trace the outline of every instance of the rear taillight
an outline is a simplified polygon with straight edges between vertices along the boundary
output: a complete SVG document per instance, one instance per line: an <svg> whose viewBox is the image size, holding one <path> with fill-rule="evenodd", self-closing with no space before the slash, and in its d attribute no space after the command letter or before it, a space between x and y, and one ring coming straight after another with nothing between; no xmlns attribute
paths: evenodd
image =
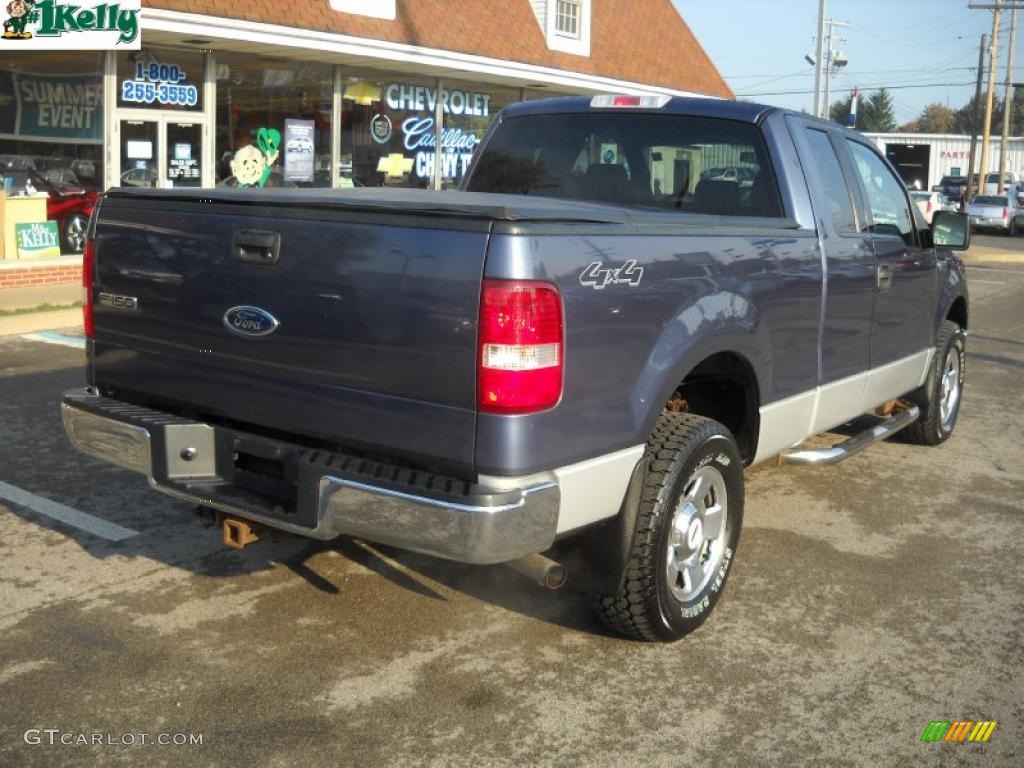
<svg viewBox="0 0 1024 768"><path fill-rule="evenodd" d="M926 211L926 213L931 213L932 211L932 206L933 208L931 201L928 201Z"/></svg>
<svg viewBox="0 0 1024 768"><path fill-rule="evenodd" d="M1007 219L1009 214L1008 209L1008 207L1004 207L1002 215L1002 218Z"/></svg>
<svg viewBox="0 0 1024 768"><path fill-rule="evenodd" d="M90 238L85 245L83 253L82 279L83 291L83 309L84 331L86 338L93 339L95 335L93 304L94 243Z"/></svg>
<svg viewBox="0 0 1024 768"><path fill-rule="evenodd" d="M534 412L555 406L561 397L563 378L563 330L561 298L555 285L542 282L493 279L484 279L481 298L478 385L480 410L505 414Z"/></svg>

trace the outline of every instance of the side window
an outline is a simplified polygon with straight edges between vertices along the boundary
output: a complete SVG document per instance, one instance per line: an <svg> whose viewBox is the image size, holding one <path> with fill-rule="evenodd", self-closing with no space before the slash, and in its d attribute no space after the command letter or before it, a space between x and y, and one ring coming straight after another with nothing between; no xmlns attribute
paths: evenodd
<svg viewBox="0 0 1024 768"><path fill-rule="evenodd" d="M851 196L837 156L826 132L815 129L807 129L806 133L817 171L823 186L832 221L837 234L857 234L858 229Z"/></svg>
<svg viewBox="0 0 1024 768"><path fill-rule="evenodd" d="M875 152L858 142L847 140L860 176L866 189L870 205L873 223L871 229L872 233L900 236L907 245L915 245L915 238L912 216L903 186Z"/></svg>

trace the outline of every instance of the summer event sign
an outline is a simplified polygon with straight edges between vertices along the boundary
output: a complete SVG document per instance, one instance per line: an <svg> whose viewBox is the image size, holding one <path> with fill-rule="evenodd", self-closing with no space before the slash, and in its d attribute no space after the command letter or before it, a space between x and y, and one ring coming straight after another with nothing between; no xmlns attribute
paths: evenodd
<svg viewBox="0 0 1024 768"><path fill-rule="evenodd" d="M0 69L0 136L14 138L59 140L77 143L100 143L102 139L102 107L103 89L101 79L96 75L47 75Z"/></svg>
<svg viewBox="0 0 1024 768"><path fill-rule="evenodd" d="M3 24L3 33L0 39L0 53L11 51L68 50L137 50L141 48L140 26L140 0L119 0L115 2L101 2L97 0L78 0L73 3L56 0L0 0L0 18Z"/></svg>

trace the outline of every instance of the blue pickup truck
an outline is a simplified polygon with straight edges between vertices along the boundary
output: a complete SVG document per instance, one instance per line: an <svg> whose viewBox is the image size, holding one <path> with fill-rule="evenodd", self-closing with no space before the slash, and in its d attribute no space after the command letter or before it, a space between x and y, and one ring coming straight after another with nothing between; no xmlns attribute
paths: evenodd
<svg viewBox="0 0 1024 768"><path fill-rule="evenodd" d="M665 97L599 96L554 99L511 105L495 119L459 192L408 190L110 190L99 204L85 256L88 387L66 393L62 406L67 435L80 450L145 475L154 489L191 502L222 525L226 543L243 547L268 527L318 539L349 536L474 564L509 563L555 587L568 572L612 628L651 642L676 640L703 623L720 597L736 553L744 509L744 467L773 459L818 466L832 463L900 430L911 442L938 446L954 431L964 381L968 299L963 263L952 252L968 245L966 218L941 211L927 227L890 164L860 134L806 116L756 104ZM827 448L801 447L803 440L857 419L862 429Z"/></svg>

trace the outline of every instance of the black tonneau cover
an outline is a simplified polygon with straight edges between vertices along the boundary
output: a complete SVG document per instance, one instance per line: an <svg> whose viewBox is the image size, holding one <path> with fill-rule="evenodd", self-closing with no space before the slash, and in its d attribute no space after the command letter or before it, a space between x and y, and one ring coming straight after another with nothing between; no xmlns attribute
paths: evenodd
<svg viewBox="0 0 1024 768"><path fill-rule="evenodd" d="M755 222L759 229L794 229L799 227L793 220L708 215L567 200L556 198L474 192L446 191L400 188L313 189L297 188L234 189L222 188L151 189L147 188L112 188L105 196L122 200L159 200L162 204L174 201L248 206L255 208L262 206L344 210L354 212L436 216L518 223L533 222L552 224L578 223L686 227L714 227L742 228Z"/></svg>

